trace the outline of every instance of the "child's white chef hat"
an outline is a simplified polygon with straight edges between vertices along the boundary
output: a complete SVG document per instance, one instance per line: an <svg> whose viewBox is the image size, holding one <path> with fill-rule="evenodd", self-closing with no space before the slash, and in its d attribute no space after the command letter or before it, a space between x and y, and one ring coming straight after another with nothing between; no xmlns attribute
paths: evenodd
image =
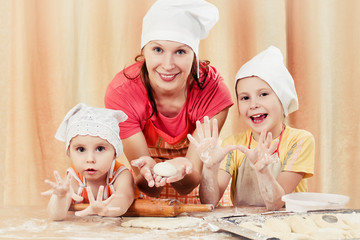
<svg viewBox="0 0 360 240"><path fill-rule="evenodd" d="M119 134L119 123L124 121L127 119L127 115L123 112L119 110L114 110L102 108L97 108L88 106L84 103L80 103L72 108L66 115L63 121L57 131L55 137L58 140L66 142L66 150L68 149L70 142L72 138L78 135L84 135L97 136L108 141L114 148L116 152L116 158L122 153L123 149L122 143Z"/></svg>
<svg viewBox="0 0 360 240"><path fill-rule="evenodd" d="M149 42L153 40L167 40L174 41L185 44L192 48L198 60L198 53L200 40L206 38L210 30L219 19L219 13L217 8L212 4L204 0L157 0L152 6L144 17L143 20L141 42L141 49Z"/></svg>
<svg viewBox="0 0 360 240"><path fill-rule="evenodd" d="M294 80L285 66L283 60L283 56L280 50L274 46L270 46L265 50L254 57L249 61L243 65L237 73L235 79L235 92L236 90L236 84L238 80L247 77L256 76L260 78L269 84L272 89L277 95L281 102L283 107L285 116L297 110L299 106L297 94L295 89Z"/></svg>

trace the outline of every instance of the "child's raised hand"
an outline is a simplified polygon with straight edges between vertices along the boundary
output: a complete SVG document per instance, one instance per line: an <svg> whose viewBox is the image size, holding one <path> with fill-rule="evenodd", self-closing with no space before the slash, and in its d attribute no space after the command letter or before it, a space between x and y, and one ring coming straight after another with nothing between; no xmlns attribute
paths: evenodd
<svg viewBox="0 0 360 240"><path fill-rule="evenodd" d="M230 145L223 148L221 146L221 141L218 137L218 126L216 118L213 120L213 124L212 133L211 131L209 118L206 115L204 118L204 132L200 122L201 121L196 121L196 126L197 134L199 138L198 142L194 137L189 134L187 136L189 140L196 148L196 150L201 160L202 160L206 167L212 167L220 163L228 153L238 148L236 146Z"/></svg>
<svg viewBox="0 0 360 240"><path fill-rule="evenodd" d="M86 209L79 211L75 212L75 215L81 217L92 215L107 216L110 211L116 211L121 209L118 207L108 207L109 204L115 196L115 194L111 195L108 199L104 200L103 201L104 186L100 186L98 192L96 200L95 199L92 192L90 187L86 188L89 200L89 205Z"/></svg>
<svg viewBox="0 0 360 240"><path fill-rule="evenodd" d="M152 158L148 156L143 156L139 158L131 161L131 165L140 169L140 174L147 180L148 184L149 187L153 187L155 184L155 182L153 172L153 168L156 164L156 161Z"/></svg>
<svg viewBox="0 0 360 240"><path fill-rule="evenodd" d="M71 197L76 201L82 201L83 199L82 197L76 194L70 184L71 182L71 173L66 176L65 182L61 179L60 175L55 169L54 174L56 182L56 183L46 179L45 182L51 186L51 189L41 193L41 195L51 195L53 194L58 196L59 197L64 197L68 194L71 194Z"/></svg>
<svg viewBox="0 0 360 240"><path fill-rule="evenodd" d="M41 193L43 195L50 195L54 194L60 197L64 197L66 194L70 193L70 184L71 176L69 176L70 174L67 175L64 183L59 174L55 169L54 174L54 175L56 182L53 182L47 179L46 178L45 183L49 184L52 187L49 190Z"/></svg>
<svg viewBox="0 0 360 240"><path fill-rule="evenodd" d="M249 159L258 171L260 171L265 167L271 164L279 161L279 160L278 156L273 154L276 149L279 142L277 138L272 145L271 143L272 141L272 133L265 130L262 130L257 147L254 149L249 149L244 146L239 145L238 147Z"/></svg>

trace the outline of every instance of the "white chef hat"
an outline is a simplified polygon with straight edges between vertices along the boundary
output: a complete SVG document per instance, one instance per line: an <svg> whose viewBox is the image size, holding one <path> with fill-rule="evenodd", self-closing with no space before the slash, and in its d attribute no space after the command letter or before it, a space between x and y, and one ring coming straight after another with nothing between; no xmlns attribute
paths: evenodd
<svg viewBox="0 0 360 240"><path fill-rule="evenodd" d="M217 8L212 4L204 0L157 0L152 6L144 17L143 20L141 42L141 49L149 42L153 40L167 40L174 41L188 45L194 52L198 61L199 61L198 56L199 46L200 40L206 38L210 30L219 19L219 13Z"/></svg>
<svg viewBox="0 0 360 240"><path fill-rule="evenodd" d="M270 46L265 50L254 57L249 61L243 65L237 73L235 79L235 88L238 80L247 77L256 76L267 82L272 89L276 94L280 100L282 104L285 116L297 110L299 106L297 94L295 89L294 80L285 66L283 60L283 56L280 50L274 46Z"/></svg>
<svg viewBox="0 0 360 240"><path fill-rule="evenodd" d="M78 135L84 135L97 136L108 141L114 148L116 152L116 158L122 153L123 148L121 140L119 136L119 123L124 121L127 119L127 115L123 112L119 110L114 110L102 108L97 108L88 106L83 103L79 103L68 112L56 133L55 138L61 141L66 142L66 150L68 149L70 142L72 138Z"/></svg>

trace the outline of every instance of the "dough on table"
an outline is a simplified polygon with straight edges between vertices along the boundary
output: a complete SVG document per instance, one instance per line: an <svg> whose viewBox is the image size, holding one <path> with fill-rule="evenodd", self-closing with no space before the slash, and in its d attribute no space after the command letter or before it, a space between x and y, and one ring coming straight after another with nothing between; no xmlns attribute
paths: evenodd
<svg viewBox="0 0 360 240"><path fill-rule="evenodd" d="M199 227L199 225L202 225L206 223L201 218L191 217L183 216L185 217L139 217L134 219L128 220L127 221L125 217L121 225L121 226L126 227L149 228L147 229L167 229L188 228Z"/></svg>
<svg viewBox="0 0 360 240"><path fill-rule="evenodd" d="M348 230L348 231L352 236L354 238L359 239L360 237L360 229L351 229L353 230Z"/></svg>
<svg viewBox="0 0 360 240"><path fill-rule="evenodd" d="M344 223L348 225L353 229L360 229L360 215L354 212L352 213L345 214L347 213L339 214L336 215L344 222Z"/></svg>
<svg viewBox="0 0 360 240"><path fill-rule="evenodd" d="M347 230L351 229L351 227L343 222L342 219L338 218L337 215L331 214L316 214L308 216L310 217L315 223L318 227L323 228L337 228L345 230ZM323 219L328 219L328 221L327 221Z"/></svg>
<svg viewBox="0 0 360 240"><path fill-rule="evenodd" d="M160 162L155 165L153 169L155 174L166 177L168 177L176 175L177 171L176 167L170 163L166 162Z"/></svg>
<svg viewBox="0 0 360 240"><path fill-rule="evenodd" d="M284 219L290 226L293 233L300 233L305 234L317 231L318 229L317 225L316 225L312 219L302 216L294 215Z"/></svg>
<svg viewBox="0 0 360 240"><path fill-rule="evenodd" d="M270 228L272 231L277 232L290 233L291 231L290 225L288 223L281 219L277 218L269 218L265 220L264 225Z"/></svg>
<svg viewBox="0 0 360 240"><path fill-rule="evenodd" d="M314 240L316 239L306 234L295 233L289 232L291 233L277 232L273 232L275 233L271 234L271 237L275 237L284 240Z"/></svg>
<svg viewBox="0 0 360 240"><path fill-rule="evenodd" d="M249 222L249 221L247 222L243 222L239 224L240 226L253 231L261 234L268 235L273 231L268 227L260 223L253 222Z"/></svg>
<svg viewBox="0 0 360 240"><path fill-rule="evenodd" d="M315 239L310 236L305 234L296 233L292 233L289 225L285 222L280 219L273 218L269 218L268 220L267 218L267 223L264 222L264 224L248 221L250 222L244 222L240 223L240 226L251 230L257 233L259 233L265 235L269 237L275 237L286 240L313 240ZM280 229L284 232L276 231L274 230L275 226L273 226L277 223L281 225L282 225L283 229ZM274 221L270 219L275 219Z"/></svg>
<svg viewBox="0 0 360 240"><path fill-rule="evenodd" d="M321 228L314 232L310 235L316 239L321 239L319 240L326 239L349 239L353 238L351 234L349 232L342 229L336 228Z"/></svg>

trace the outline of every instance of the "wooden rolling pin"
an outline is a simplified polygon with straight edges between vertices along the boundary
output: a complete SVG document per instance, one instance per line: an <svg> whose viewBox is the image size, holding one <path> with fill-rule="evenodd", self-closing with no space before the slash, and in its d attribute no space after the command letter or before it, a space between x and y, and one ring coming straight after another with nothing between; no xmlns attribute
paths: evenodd
<svg viewBox="0 0 360 240"><path fill-rule="evenodd" d="M135 217L135 216L142 217L173 217L177 216L182 213L187 212L211 212L214 208L212 204L183 204L177 200L163 199L136 199L129 208L127 212L122 216ZM71 206L70 210L75 211L83 210L90 205L88 204L75 204Z"/></svg>

